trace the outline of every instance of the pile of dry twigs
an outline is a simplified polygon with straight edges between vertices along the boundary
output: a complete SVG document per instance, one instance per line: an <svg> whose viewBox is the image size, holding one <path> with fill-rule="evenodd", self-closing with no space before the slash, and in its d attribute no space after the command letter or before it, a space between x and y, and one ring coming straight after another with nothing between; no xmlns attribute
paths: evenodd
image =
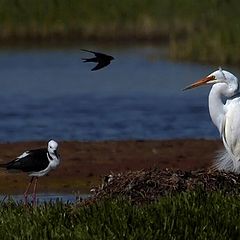
<svg viewBox="0 0 240 240"><path fill-rule="evenodd" d="M223 191L228 194L236 194L240 192L240 175L230 173L204 170L192 171L173 170L165 169L164 170L158 169L152 169L148 170L144 170L132 172L127 172L119 174L113 175L101 186L95 188L92 197L84 203L87 204L95 202L102 199L120 197L128 198L132 203L141 203L152 202L165 195L179 193L185 191L192 191L200 189L206 191L214 191L218 190Z"/></svg>

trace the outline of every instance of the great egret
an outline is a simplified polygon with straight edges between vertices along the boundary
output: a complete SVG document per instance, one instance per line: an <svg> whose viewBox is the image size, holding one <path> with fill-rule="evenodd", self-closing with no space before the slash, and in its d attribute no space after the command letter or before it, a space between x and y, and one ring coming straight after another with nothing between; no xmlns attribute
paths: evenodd
<svg viewBox="0 0 240 240"><path fill-rule="evenodd" d="M214 164L215 169L228 171L240 173L240 104L239 83L238 79L231 73L220 68L218 70L210 74L206 77L186 87L184 90L190 89L206 84L213 84L213 85L209 94L209 110L211 118L213 122L218 129L224 145L226 150L220 152Z"/></svg>

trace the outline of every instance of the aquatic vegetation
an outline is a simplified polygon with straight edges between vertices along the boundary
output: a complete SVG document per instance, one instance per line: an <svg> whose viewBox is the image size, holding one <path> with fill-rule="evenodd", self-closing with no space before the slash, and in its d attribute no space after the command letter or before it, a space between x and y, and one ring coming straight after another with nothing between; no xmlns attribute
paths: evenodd
<svg viewBox="0 0 240 240"><path fill-rule="evenodd" d="M125 40L131 40L136 41L143 40L152 41L169 44L169 53L172 58L179 59L188 59L206 62L213 62L218 64L225 63L236 64L240 62L240 52L238 44L240 32L240 3L236 0L223 1L217 0L204 0L200 1L184 0L144 0L140 1L136 0L106 0L102 1L94 0L90 1L84 0L79 1L75 0L64 1L58 0L53 1L41 0L32 1L28 0L18 0L12 1L0 0L0 40L2 41L11 39L14 44L16 39L21 40L32 40L38 42L42 40L52 40L58 42L61 40L112 40L116 41Z"/></svg>
<svg viewBox="0 0 240 240"><path fill-rule="evenodd" d="M133 205L129 201L122 199L116 199L101 201L91 205L83 206L72 204L64 204L61 202L43 204L35 208L12 202L1 203L0 210L0 234L5 239L236 239L240 233L240 202L239 196L227 195L220 192L208 193L201 191L182 193L173 196L165 196L156 202L146 205Z"/></svg>

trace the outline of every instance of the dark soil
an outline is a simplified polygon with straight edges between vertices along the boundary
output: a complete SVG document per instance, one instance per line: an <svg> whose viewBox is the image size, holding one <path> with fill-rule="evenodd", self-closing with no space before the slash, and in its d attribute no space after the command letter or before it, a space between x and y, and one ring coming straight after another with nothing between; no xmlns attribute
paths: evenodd
<svg viewBox="0 0 240 240"><path fill-rule="evenodd" d="M116 174L120 172L126 172L140 170L154 168L163 169L167 168L174 169L188 170L207 169L212 163L215 156L216 150L221 149L222 145L221 141L211 140L190 140L183 140L145 141L141 140L137 141L112 141L90 142L79 142L75 141L59 143L59 150L62 160L60 166L54 171L49 173L49 176L45 176L39 179L38 192L73 192L88 193L92 187L101 183L102 177L111 173ZM29 178L25 173L16 174L0 171L0 193L5 194L22 193L25 189ZM0 163L9 161L15 158L26 150L35 148L46 147L46 142L31 142L5 143L0 144Z"/></svg>

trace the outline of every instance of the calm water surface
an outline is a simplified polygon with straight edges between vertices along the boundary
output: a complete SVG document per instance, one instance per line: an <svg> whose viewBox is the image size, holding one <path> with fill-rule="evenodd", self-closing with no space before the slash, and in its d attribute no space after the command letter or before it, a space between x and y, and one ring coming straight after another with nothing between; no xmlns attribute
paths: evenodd
<svg viewBox="0 0 240 240"><path fill-rule="evenodd" d="M83 194L79 195L62 193L38 193L37 196L37 201L38 203L51 202L61 201L67 203L73 203L79 200L79 199L83 200L89 198L90 196L90 194ZM24 196L22 195L0 195L0 201L4 201L13 200L17 202L24 202ZM28 201L31 202L32 200L30 195Z"/></svg>
<svg viewBox="0 0 240 240"><path fill-rule="evenodd" d="M128 139L163 139L186 138L218 138L218 133L208 117L207 98L209 87L183 92L181 88L215 70L218 66L212 66L188 63L183 63L170 61L165 58L162 50L157 48L147 46L116 49L100 49L114 56L116 60L107 68L94 72L89 71L94 66L90 63L84 65L79 58L89 56L88 53L81 52L79 48L51 50L47 49L15 50L0 50L0 141L45 140L52 138L59 140L89 140ZM234 69L228 68L235 73L240 74Z"/></svg>

